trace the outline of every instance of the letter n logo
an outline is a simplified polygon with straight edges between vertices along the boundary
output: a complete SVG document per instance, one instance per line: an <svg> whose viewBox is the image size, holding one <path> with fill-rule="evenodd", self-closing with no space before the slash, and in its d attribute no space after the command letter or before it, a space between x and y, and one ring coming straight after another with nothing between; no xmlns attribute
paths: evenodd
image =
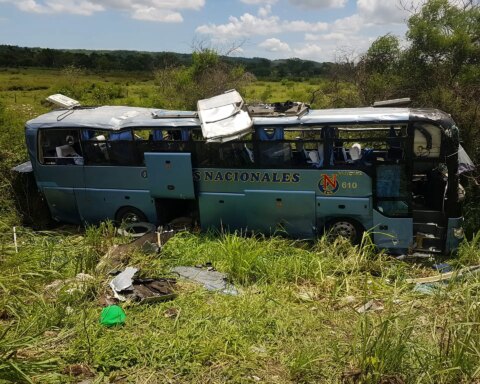
<svg viewBox="0 0 480 384"><path fill-rule="evenodd" d="M335 193L339 190L339 185L337 179L337 174L332 175L330 176L326 174L322 174L319 182L318 185L321 192L326 195L330 195Z"/></svg>

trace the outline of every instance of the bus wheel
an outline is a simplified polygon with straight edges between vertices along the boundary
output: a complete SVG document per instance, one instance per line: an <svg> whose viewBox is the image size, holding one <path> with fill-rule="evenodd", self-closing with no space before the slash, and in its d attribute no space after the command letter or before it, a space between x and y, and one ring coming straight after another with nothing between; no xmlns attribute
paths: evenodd
<svg viewBox="0 0 480 384"><path fill-rule="evenodd" d="M138 222L136 223L129 223L125 225L118 229L117 233L122 236L128 236L133 238L137 238L142 236L148 233L156 231L156 226L150 223L146 222Z"/></svg>
<svg viewBox="0 0 480 384"><path fill-rule="evenodd" d="M115 216L115 220L118 224L124 222L128 224L135 223L144 222L148 222L146 215L140 210L134 207L130 206L121 207L117 212Z"/></svg>
<svg viewBox="0 0 480 384"><path fill-rule="evenodd" d="M353 220L349 219L336 219L329 222L325 227L325 232L329 240L332 241L339 237L343 237L350 241L354 245L360 244L364 231L362 226L357 222Z"/></svg>

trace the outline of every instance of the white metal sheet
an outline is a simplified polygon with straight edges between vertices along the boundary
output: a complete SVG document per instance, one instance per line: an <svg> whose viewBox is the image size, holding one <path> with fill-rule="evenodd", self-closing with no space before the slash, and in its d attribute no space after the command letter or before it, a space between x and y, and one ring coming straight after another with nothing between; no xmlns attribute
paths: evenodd
<svg viewBox="0 0 480 384"><path fill-rule="evenodd" d="M248 112L242 109L244 102L240 95L237 91L233 90L220 95L207 99L199 100L197 104L199 118L201 125L204 138L209 142L222 142L236 139L252 130L253 122Z"/></svg>

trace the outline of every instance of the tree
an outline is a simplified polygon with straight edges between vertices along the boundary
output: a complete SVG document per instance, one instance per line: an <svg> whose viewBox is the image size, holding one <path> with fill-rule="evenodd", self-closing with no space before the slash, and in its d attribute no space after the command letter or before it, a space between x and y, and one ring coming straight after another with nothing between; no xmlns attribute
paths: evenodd
<svg viewBox="0 0 480 384"><path fill-rule="evenodd" d="M173 67L157 70L155 73L156 84L158 85L158 104L165 108L196 110L197 100L213 96L234 88L241 91L245 85L253 79L252 76L244 71L243 67L226 62L215 50L208 48L196 50L192 55L192 64L187 67Z"/></svg>
<svg viewBox="0 0 480 384"><path fill-rule="evenodd" d="M451 86L458 81L473 81L479 84L478 69L480 62L480 7L474 1L470 1L456 5L448 0L428 0L421 9L408 20L408 26L407 39L412 43L407 53L410 65L410 69L414 69L414 81L420 81L423 87L435 84L445 84ZM477 66L477 70L473 70L472 66Z"/></svg>
<svg viewBox="0 0 480 384"><path fill-rule="evenodd" d="M365 55L361 58L365 66L365 70L371 73L390 73L397 68L401 52L399 41L398 37L390 34L387 34L376 39L372 44Z"/></svg>
<svg viewBox="0 0 480 384"><path fill-rule="evenodd" d="M359 86L359 90L363 100L366 104L370 104L376 100L388 99L397 96L406 96L404 95L399 95L399 89L402 82L400 61L402 54L398 37L388 34L376 39L366 53L362 55L357 65L356 72L357 83Z"/></svg>

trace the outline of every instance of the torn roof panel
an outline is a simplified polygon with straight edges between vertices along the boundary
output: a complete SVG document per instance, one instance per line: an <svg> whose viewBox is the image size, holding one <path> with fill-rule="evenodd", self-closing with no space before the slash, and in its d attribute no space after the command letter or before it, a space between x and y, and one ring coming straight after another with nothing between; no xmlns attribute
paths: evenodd
<svg viewBox="0 0 480 384"><path fill-rule="evenodd" d="M224 142L238 138L252 130L253 122L248 112L242 109L244 102L240 94L234 89L223 94L207 99L199 100L197 104L199 118L202 129L203 137L209 142Z"/></svg>

